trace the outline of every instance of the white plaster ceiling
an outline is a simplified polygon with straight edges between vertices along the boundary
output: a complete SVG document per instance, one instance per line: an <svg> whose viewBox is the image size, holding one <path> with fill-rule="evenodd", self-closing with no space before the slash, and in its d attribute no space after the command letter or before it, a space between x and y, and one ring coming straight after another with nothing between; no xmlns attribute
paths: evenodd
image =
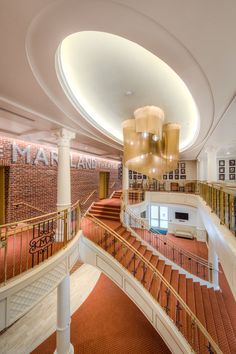
<svg viewBox="0 0 236 354"><path fill-rule="evenodd" d="M168 65L151 53L135 43L114 35L102 32L90 31L84 31L70 35L64 39L57 51L58 71L58 77L68 97L78 110L95 126L113 139L121 143L123 139L122 128L122 121L133 117L133 113L137 108L148 105L154 105L160 107L165 113L164 123L174 122L180 124L180 149L183 150L192 145L199 132L199 115L194 101L187 87L181 79Z"/></svg>
<svg viewBox="0 0 236 354"><path fill-rule="evenodd" d="M181 154L182 158L190 159L198 157L208 145L220 147L235 146L235 127L236 108L234 103L236 80L236 46L235 42L236 24L236 2L231 0L219 2L213 0L191 2L187 0L154 0L141 1L131 0L59 0L17 1L10 0L1 2L0 23L0 42L1 46L0 67L0 106L14 113L7 117L12 122L6 127L6 111L0 112L0 130L12 130L15 136L22 135L32 128L31 138L43 136L37 133L51 130L64 126L76 132L77 140L76 144L89 144L94 150L99 145L100 150L117 156L121 155L122 145L106 135L88 122L85 112L79 112L65 94L58 80L55 68L55 55L60 43L68 36L76 32L95 31L113 34L138 44L163 61L178 74L188 88L196 104L200 119L199 133L194 143ZM120 99L120 107L117 99L110 107L108 101L105 108L112 117L115 111L120 120L131 112L134 106L141 106L141 101L150 104L154 104L150 87L139 82L137 87L142 87L142 92L134 88L134 95ZM117 70L113 73L109 70L109 77L104 77L102 90L105 94L105 83L111 82L111 89L106 88L110 97L115 95L114 86L120 95L126 90L132 90L133 80L123 76L121 71ZM99 86L94 86L93 80L88 80L92 88L99 90ZM98 57L101 62L104 57L102 50ZM20 123L31 126L20 127ZM142 67L141 78L145 77ZM122 84L116 83L119 77ZM126 98L132 103L123 102ZM109 58L105 58L106 64Z"/></svg>

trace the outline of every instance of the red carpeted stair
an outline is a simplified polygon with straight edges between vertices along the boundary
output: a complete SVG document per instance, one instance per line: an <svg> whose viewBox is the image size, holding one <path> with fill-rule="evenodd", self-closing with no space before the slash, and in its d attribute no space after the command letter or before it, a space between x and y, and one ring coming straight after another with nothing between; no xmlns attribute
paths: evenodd
<svg viewBox="0 0 236 354"><path fill-rule="evenodd" d="M120 221L120 204L119 200L116 201L119 202L115 204L104 203L104 201L96 202L91 206L89 211L90 213L91 214L100 219L105 219L109 220Z"/></svg>
<svg viewBox="0 0 236 354"><path fill-rule="evenodd" d="M207 280L209 276L208 273L209 272L207 258L206 249L204 253L203 251L204 247L202 246L202 242L195 240L185 240L183 241L187 247L187 250L182 251L181 247L179 247L178 242L179 240L175 236L170 234L165 235L158 234L151 231L140 228L133 227L133 230L144 240L160 253L172 261L177 264L188 272L202 279ZM197 250L201 249L199 253L204 255L204 258L197 255L193 255L192 249L197 249Z"/></svg>
<svg viewBox="0 0 236 354"><path fill-rule="evenodd" d="M112 194L112 198L115 199L120 199L122 195L122 191L116 191Z"/></svg>
<svg viewBox="0 0 236 354"><path fill-rule="evenodd" d="M236 353L236 329L234 328L221 292L200 285L199 283L187 278L155 255L144 245L138 240L118 221L118 217L120 210L115 199L114 208L111 208L112 200L104 200L92 206L91 211L93 215L112 228L149 261L157 269L179 294L210 334L221 349L224 354ZM172 294L169 294L166 286L160 279L150 268L146 269L144 263L136 257L132 250L122 247L120 242L116 242L110 234L98 244L111 254L139 280L150 293L161 305L175 322L178 327L192 345L193 341L198 353L207 353L206 343L201 335L193 337L193 329L192 324L185 311L180 309L177 313L177 301ZM83 220L82 225L85 236L96 242L88 227L89 222L89 213L87 218ZM235 312L236 304L231 310ZM100 212L97 211L100 207ZM98 209L97 204L100 205Z"/></svg>

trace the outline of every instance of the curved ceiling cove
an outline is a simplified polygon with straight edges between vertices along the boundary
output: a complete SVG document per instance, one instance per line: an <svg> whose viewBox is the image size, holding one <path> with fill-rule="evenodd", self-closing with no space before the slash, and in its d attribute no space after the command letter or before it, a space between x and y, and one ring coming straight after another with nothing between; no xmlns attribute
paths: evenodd
<svg viewBox="0 0 236 354"><path fill-rule="evenodd" d="M117 142L122 142L122 121L132 117L135 110L140 107L148 105L154 105L160 107L165 113L164 123L174 122L180 124L180 150L184 151L194 143L199 133L200 123L198 111L194 100L189 90L183 81L172 68L156 56L141 46L131 41L115 35L103 32L83 31L70 35L64 39L57 50L56 59L57 75L65 93L76 108L90 123Z"/></svg>

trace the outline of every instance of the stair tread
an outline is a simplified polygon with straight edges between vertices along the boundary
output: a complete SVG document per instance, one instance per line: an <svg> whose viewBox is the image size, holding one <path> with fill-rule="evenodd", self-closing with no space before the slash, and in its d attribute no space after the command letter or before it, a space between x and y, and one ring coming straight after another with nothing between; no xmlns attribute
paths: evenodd
<svg viewBox="0 0 236 354"><path fill-rule="evenodd" d="M145 287L149 290L153 277L154 273L153 272L150 268L148 268L145 274L145 278L144 279L145 283ZM152 257L150 258L150 262L156 269L156 266L158 262L158 257L154 255L152 255Z"/></svg>
<svg viewBox="0 0 236 354"><path fill-rule="evenodd" d="M172 294L171 293L170 302L170 307L169 305L170 311L170 316L174 322L178 321L177 317L176 319L177 307L177 301L176 297ZM170 283L173 288L178 292L179 273L178 271L179 270L172 269Z"/></svg>
<svg viewBox="0 0 236 354"><path fill-rule="evenodd" d="M112 215L116 216L120 215L120 212L109 211L101 210L94 210L93 207L90 211L91 215L92 214L96 213L94 214L105 215Z"/></svg>
<svg viewBox="0 0 236 354"><path fill-rule="evenodd" d="M206 322L206 327L208 331L217 344L220 344L218 340L215 323L216 320L217 322L218 313L214 313L214 318L213 316L210 298L209 299L209 294L208 290L206 286L202 286L201 288L203 305L204 305L205 318ZM228 349L224 347L224 350ZM223 336L223 331L222 334Z"/></svg>
<svg viewBox="0 0 236 354"><path fill-rule="evenodd" d="M99 218L100 219L105 219L114 220L116 221L120 219L120 218L115 216L103 215L92 213L93 216L94 214L94 216Z"/></svg>
<svg viewBox="0 0 236 354"><path fill-rule="evenodd" d="M133 271L134 276L137 272L137 270L141 261L142 261L141 258L137 257L135 257L135 260L131 262L127 269L132 272ZM139 248L138 247L138 252L142 255L144 255L146 251L147 247L146 246L141 244Z"/></svg>
<svg viewBox="0 0 236 354"><path fill-rule="evenodd" d="M136 278L141 281L141 283L143 282L146 270L146 266L144 262L141 261L138 266L136 274ZM150 260L152 256L153 255L151 251L146 248L144 255L144 257L147 261L151 261Z"/></svg>
<svg viewBox="0 0 236 354"><path fill-rule="evenodd" d="M152 281L150 288L150 292L153 296L153 297L157 299L159 295L160 286L161 284L161 280L158 275L154 275ZM159 272L159 273L163 274L165 266L165 262L162 260L158 259L158 262L156 267Z"/></svg>
<svg viewBox="0 0 236 354"><path fill-rule="evenodd" d="M230 353L230 350L228 340L225 331L224 325L222 320L220 311L216 297L214 289L208 289L210 302L211 302L211 306L215 324L217 337L218 339L219 345L223 353Z"/></svg>
<svg viewBox="0 0 236 354"><path fill-rule="evenodd" d="M110 205L112 204L107 205L97 202L98 203L94 203L91 207L96 207L105 209L120 210L121 208L121 206L119 205Z"/></svg>
<svg viewBox="0 0 236 354"><path fill-rule="evenodd" d="M225 331L228 341L229 346L231 351L231 353L236 353L236 337L230 318L226 309L225 304L222 295L223 294L219 291L217 291L213 293L216 296L212 296L212 302L213 306L218 306L220 312L220 316L222 321L222 325ZM216 303L214 302L214 298L216 299Z"/></svg>

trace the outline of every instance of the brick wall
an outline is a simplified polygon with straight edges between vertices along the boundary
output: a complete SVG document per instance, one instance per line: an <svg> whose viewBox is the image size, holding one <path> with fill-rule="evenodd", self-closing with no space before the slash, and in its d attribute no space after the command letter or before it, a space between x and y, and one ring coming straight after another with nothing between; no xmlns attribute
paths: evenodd
<svg viewBox="0 0 236 354"><path fill-rule="evenodd" d="M40 215L40 212L24 205L16 205L22 202L27 203L40 209L47 213L56 210L57 186L57 165L55 161L51 161L51 155L52 149L39 145L6 138L0 138L0 166L5 166L5 222L10 222ZM86 210L93 201L98 200L99 192L99 171L106 171L110 173L109 186L109 196L113 190L121 189L121 181L118 177L118 162L116 161L102 159L92 156L96 161L96 167L94 168L72 167L71 170L71 181L72 203L74 203L79 199L83 203L90 193L97 190L83 207ZM46 166L44 161L39 161L35 165L35 159L40 148L42 148L48 163ZM21 156L20 151L22 151L30 145L29 153L30 161L27 161L26 153ZM73 156L75 161L79 159L84 154L73 152ZM15 161L13 161L13 146L14 142L19 150L16 155L16 149L14 149L15 153ZM111 166L106 166L107 162L109 162ZM105 166L99 166L103 163Z"/></svg>

